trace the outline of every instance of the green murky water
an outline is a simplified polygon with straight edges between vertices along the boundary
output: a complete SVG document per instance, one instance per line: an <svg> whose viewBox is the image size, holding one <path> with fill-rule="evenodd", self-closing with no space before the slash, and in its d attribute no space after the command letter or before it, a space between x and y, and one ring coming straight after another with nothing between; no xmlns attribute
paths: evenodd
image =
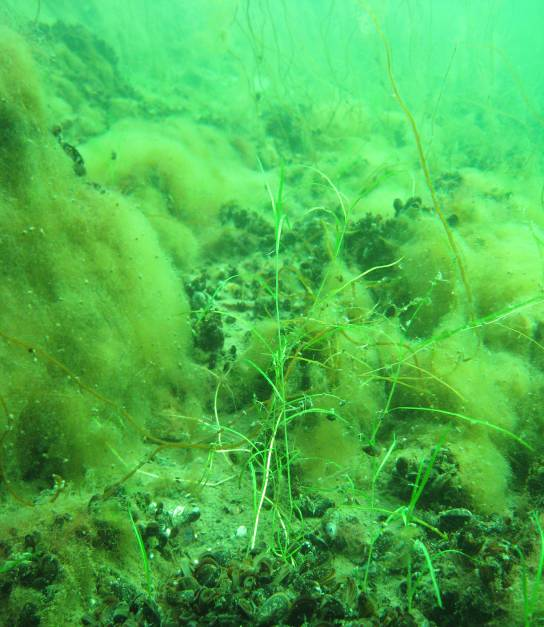
<svg viewBox="0 0 544 627"><path fill-rule="evenodd" d="M269 0L88 2L4 2L0 8L0 521L0 623L8 625L536 625L542 620L543 504L544 233L542 7L539 2Z"/></svg>

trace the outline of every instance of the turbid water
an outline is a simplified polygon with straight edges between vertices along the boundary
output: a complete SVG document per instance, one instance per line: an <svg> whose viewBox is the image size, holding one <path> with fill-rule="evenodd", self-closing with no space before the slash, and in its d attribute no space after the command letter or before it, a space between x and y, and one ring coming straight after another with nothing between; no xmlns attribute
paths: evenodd
<svg viewBox="0 0 544 627"><path fill-rule="evenodd" d="M505 1L159 0L2 2L0 20L0 624L31 625L538 625L542 620L544 465L542 405L544 398L544 97L542 3Z"/></svg>

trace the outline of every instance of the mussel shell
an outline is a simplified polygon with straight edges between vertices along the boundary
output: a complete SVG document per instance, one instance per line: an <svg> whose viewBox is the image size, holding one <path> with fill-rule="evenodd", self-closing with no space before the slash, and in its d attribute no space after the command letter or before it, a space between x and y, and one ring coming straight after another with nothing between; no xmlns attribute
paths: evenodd
<svg viewBox="0 0 544 627"><path fill-rule="evenodd" d="M221 567L215 563L209 562L197 565L194 571L194 576L200 585L210 588L215 588L218 584L221 573Z"/></svg>

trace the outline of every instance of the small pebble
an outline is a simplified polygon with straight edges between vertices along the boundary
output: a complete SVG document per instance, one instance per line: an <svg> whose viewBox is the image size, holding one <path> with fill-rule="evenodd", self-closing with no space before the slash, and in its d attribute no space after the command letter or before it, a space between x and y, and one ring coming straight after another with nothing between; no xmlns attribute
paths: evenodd
<svg viewBox="0 0 544 627"><path fill-rule="evenodd" d="M247 527L243 525L242 525L238 527L236 531L236 537L239 538L243 538L247 536L247 531L248 533Z"/></svg>

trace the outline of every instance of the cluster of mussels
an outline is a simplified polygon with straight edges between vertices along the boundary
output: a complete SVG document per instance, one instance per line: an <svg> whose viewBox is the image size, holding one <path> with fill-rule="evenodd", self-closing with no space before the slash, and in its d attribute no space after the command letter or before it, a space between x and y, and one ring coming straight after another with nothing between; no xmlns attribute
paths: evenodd
<svg viewBox="0 0 544 627"><path fill-rule="evenodd" d="M165 592L165 601L172 609L170 616L171 624L192 626L203 625L231 626L240 625L332 625L337 624L358 625L361 618L373 616L374 610L366 595L359 590L354 579L348 577L341 581L332 566L328 552L319 551L307 541L292 565L267 553L247 558L240 558L227 552L207 552L193 562L187 560L177 574L168 581Z"/></svg>

